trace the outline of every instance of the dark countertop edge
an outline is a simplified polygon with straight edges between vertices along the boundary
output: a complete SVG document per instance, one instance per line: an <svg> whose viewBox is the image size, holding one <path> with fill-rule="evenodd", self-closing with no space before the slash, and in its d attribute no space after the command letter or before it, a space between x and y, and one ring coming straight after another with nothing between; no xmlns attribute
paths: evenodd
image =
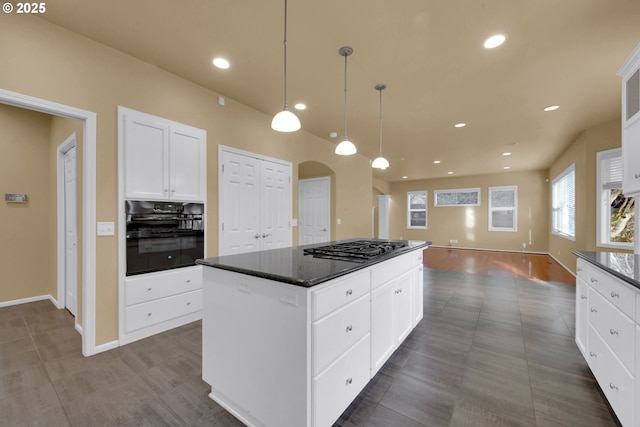
<svg viewBox="0 0 640 427"><path fill-rule="evenodd" d="M601 263L588 254L606 253L610 253L608 252L582 251L575 250L572 253L585 261L590 263L629 284L639 289L640 289L640 281L636 280L613 269Z"/></svg>
<svg viewBox="0 0 640 427"><path fill-rule="evenodd" d="M399 251L395 252L388 256L380 257L365 263L359 264L354 263L353 267L349 268L327 275L315 280L296 280L290 277L262 272L221 264L217 264L208 260L213 258L208 258L196 260L196 264L202 265L208 267L220 269L262 278L288 284L309 288L334 279L366 268L419 249L423 250L427 248L432 244L429 240L424 242L403 248Z"/></svg>

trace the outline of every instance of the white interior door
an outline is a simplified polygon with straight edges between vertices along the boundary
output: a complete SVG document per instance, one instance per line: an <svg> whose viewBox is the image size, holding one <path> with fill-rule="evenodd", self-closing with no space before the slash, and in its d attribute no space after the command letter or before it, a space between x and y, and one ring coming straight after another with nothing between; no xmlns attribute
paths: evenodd
<svg viewBox="0 0 640 427"><path fill-rule="evenodd" d="M226 151L222 151L222 175L223 189L220 202L222 215L221 234L221 248L220 255L227 255L235 253L242 253L255 251L260 249L261 236L260 231L260 210L258 206L260 198L260 163L258 159Z"/></svg>
<svg viewBox="0 0 640 427"><path fill-rule="evenodd" d="M74 146L64 153L63 157L64 163L64 206L65 228L65 306L75 317L77 314L77 193L76 170L76 147Z"/></svg>
<svg viewBox="0 0 640 427"><path fill-rule="evenodd" d="M291 210L291 166L265 160L261 160L261 201L259 210L261 214L260 222L261 226L261 249L271 249L290 246L291 242L290 214Z"/></svg>
<svg viewBox="0 0 640 427"><path fill-rule="evenodd" d="M325 242L329 241L330 231L330 177L315 178L299 180L299 245Z"/></svg>
<svg viewBox="0 0 640 427"><path fill-rule="evenodd" d="M378 239L389 239L389 207L390 195L378 195L379 208L378 211L379 224L378 229Z"/></svg>

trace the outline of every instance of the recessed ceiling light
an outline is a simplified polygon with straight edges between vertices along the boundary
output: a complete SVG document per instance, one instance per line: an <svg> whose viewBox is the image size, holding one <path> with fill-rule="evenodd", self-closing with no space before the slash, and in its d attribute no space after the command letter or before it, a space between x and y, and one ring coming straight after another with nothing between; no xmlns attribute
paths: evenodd
<svg viewBox="0 0 640 427"><path fill-rule="evenodd" d="M439 164L442 162L440 160L436 160L432 162L435 164Z"/></svg>
<svg viewBox="0 0 640 427"><path fill-rule="evenodd" d="M409 177L407 176L402 176L402 179L406 179Z"/></svg>
<svg viewBox="0 0 640 427"><path fill-rule="evenodd" d="M306 104L302 103L298 103L294 105L294 108L298 110L305 110L307 108Z"/></svg>
<svg viewBox="0 0 640 427"><path fill-rule="evenodd" d="M499 46L503 44L507 37L501 34L497 34L497 35L492 36L485 41L484 43L484 47L488 49L491 49Z"/></svg>
<svg viewBox="0 0 640 427"><path fill-rule="evenodd" d="M231 66L230 65L229 61L223 58L219 57L215 58L212 60L214 66L220 69L227 69Z"/></svg>
<svg viewBox="0 0 640 427"><path fill-rule="evenodd" d="M330 138L336 138L337 136L337 132L330 132L330 135L329 133Z"/></svg>
<svg viewBox="0 0 640 427"><path fill-rule="evenodd" d="M504 166L503 169L506 169L504 170L509 169L510 169L510 166Z"/></svg>
<svg viewBox="0 0 640 427"><path fill-rule="evenodd" d="M509 152L503 152L502 155L505 156L509 156L513 153Z"/></svg>
<svg viewBox="0 0 640 427"><path fill-rule="evenodd" d="M465 127L466 125L466 123L458 123L454 125L454 127L459 128Z"/></svg>
<svg viewBox="0 0 640 427"><path fill-rule="evenodd" d="M551 106L546 107L542 110L549 112L547 111L553 111L558 109L560 107L557 105L553 105Z"/></svg>
<svg viewBox="0 0 640 427"><path fill-rule="evenodd" d="M452 173L453 175L453 171L448 171L447 174L451 175Z"/></svg>

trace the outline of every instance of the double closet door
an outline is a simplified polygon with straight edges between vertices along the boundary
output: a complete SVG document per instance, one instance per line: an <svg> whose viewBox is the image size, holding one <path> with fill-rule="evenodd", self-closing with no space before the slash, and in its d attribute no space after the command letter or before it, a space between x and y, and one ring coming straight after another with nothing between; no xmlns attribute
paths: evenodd
<svg viewBox="0 0 640 427"><path fill-rule="evenodd" d="M225 255L292 246L291 218L292 202L291 163L221 146L219 147L220 171L220 235L219 254Z"/></svg>

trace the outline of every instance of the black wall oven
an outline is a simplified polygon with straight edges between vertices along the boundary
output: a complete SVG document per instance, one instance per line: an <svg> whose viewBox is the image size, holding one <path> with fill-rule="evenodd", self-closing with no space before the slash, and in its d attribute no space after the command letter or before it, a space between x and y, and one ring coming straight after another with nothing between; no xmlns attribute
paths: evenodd
<svg viewBox="0 0 640 427"><path fill-rule="evenodd" d="M200 203L179 203L161 201L157 202L127 200L125 204L126 220L126 247L127 276L182 267L195 265L195 260L204 257L204 205Z"/></svg>

